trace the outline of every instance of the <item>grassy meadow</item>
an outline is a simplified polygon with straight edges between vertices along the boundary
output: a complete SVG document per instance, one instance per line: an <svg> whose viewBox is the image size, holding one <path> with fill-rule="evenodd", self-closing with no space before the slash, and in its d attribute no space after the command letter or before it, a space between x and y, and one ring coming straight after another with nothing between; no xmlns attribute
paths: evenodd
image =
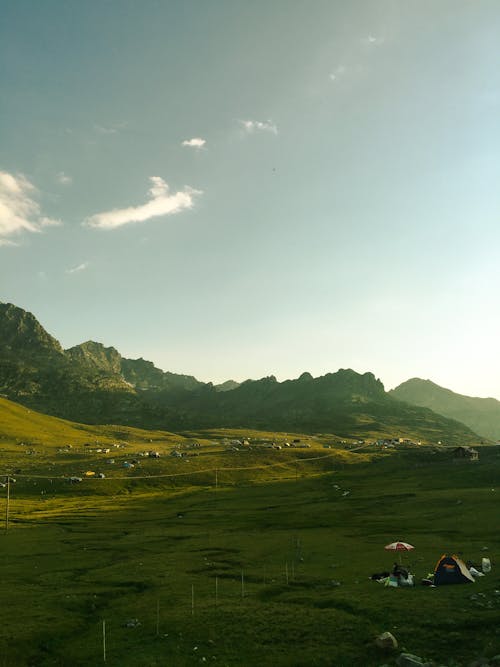
<svg viewBox="0 0 500 667"><path fill-rule="evenodd" d="M10 484L9 522L6 528L7 487L0 487L0 547L1 551L0 666L93 666L140 667L173 665L366 666L394 665L399 652L385 653L373 645L375 636L389 629L396 637L400 648L445 665L466 665L476 657L500 655L500 589L498 513L500 450L483 446L477 463L453 464L448 452L428 447L386 450L368 447L349 450L333 436L227 431L175 434L111 427L87 427L45 417L2 401L0 408L1 474L11 473L17 481ZM441 553L451 552L479 562L486 554L493 562L493 572L471 585L390 589L368 579L372 573L391 568L395 556L382 547L399 538L417 547L402 558L419 580L432 570ZM300 440L301 447L270 449L267 443ZM148 448L161 452L159 460L140 456ZM85 477L85 471L104 471L106 478ZM230 442L250 438L251 446L236 446ZM69 475L83 476L82 483L69 484ZM133 468L123 468L124 462L136 461ZM172 458L174 448L186 455ZM109 446L110 454L96 451Z"/></svg>

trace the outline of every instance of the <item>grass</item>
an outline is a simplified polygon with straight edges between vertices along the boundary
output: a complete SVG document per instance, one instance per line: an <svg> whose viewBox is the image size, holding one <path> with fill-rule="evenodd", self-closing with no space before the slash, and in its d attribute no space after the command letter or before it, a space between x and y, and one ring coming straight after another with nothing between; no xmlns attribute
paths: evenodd
<svg viewBox="0 0 500 667"><path fill-rule="evenodd" d="M309 440L311 449L227 451L219 440L244 436L231 431L177 435L127 431L126 447L112 454L117 464L104 468L103 457L85 444L89 439L88 431L69 454L57 452L61 442L68 439L66 428L78 428L64 421L59 434L39 436L36 455L27 456L11 433L2 442L3 470L21 469L11 487L9 532L1 532L0 667L93 666L103 664L102 621L106 621L106 665L125 667L213 665L326 666L340 667L394 665L398 652L385 654L374 646L374 636L389 629L404 649L440 664L466 665L474 658L500 654L500 575L496 568L500 543L497 523L500 461L497 448L481 448L478 463L453 465L447 453L427 448L386 452L325 450L322 445L332 436ZM485 554L493 560L493 572L473 584L437 588L389 589L369 580L371 573L390 568L395 557L382 547L398 538L414 544L416 549L403 557L419 579L427 574L444 551L479 561ZM156 460L142 458L132 471L119 466L153 439L166 456ZM107 477L71 485L62 477L89 469L105 469ZM166 453L182 444L189 457L173 459ZM195 438L203 444L195 458L188 446ZM0 489L0 514L6 506L5 489ZM283 434L260 434L261 439L288 437ZM139 619L138 627L125 627L129 619ZM23 428L36 430L26 417ZM96 426L97 440L106 437Z"/></svg>

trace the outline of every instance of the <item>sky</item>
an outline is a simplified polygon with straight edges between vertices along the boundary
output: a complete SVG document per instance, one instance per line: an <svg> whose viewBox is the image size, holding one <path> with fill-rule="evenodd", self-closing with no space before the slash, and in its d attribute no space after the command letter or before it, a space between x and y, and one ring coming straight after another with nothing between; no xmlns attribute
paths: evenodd
<svg viewBox="0 0 500 667"><path fill-rule="evenodd" d="M500 6L496 0L325 1L321 0L88 0L3 0L0 29L0 299L30 311L65 348L91 339L116 348L124 357L149 359L162 369L216 382L274 375L281 381L308 371L315 376L345 368L374 373L389 389L412 377L425 378L463 394L500 398L499 297L500 199Z"/></svg>

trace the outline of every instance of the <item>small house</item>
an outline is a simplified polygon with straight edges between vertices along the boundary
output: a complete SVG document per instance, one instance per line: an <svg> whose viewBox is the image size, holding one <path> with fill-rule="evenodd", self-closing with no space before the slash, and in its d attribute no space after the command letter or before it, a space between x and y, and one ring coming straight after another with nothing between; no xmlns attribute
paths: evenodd
<svg viewBox="0 0 500 667"><path fill-rule="evenodd" d="M478 460L479 456L479 452L471 447L465 446L461 446L456 448L452 452L454 460L467 460L471 461Z"/></svg>

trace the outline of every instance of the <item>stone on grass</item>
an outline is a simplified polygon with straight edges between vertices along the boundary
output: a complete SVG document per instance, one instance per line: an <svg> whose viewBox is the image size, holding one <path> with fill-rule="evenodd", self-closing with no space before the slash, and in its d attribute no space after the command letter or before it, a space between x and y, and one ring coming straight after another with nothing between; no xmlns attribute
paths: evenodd
<svg viewBox="0 0 500 667"><path fill-rule="evenodd" d="M396 664L400 667L421 667L425 664L423 660L419 657L413 654L407 653L401 653L397 660L396 659Z"/></svg>
<svg viewBox="0 0 500 667"><path fill-rule="evenodd" d="M390 650L398 648L398 643L396 639L392 633L388 632L385 632L376 637L375 642L376 646L382 649Z"/></svg>

